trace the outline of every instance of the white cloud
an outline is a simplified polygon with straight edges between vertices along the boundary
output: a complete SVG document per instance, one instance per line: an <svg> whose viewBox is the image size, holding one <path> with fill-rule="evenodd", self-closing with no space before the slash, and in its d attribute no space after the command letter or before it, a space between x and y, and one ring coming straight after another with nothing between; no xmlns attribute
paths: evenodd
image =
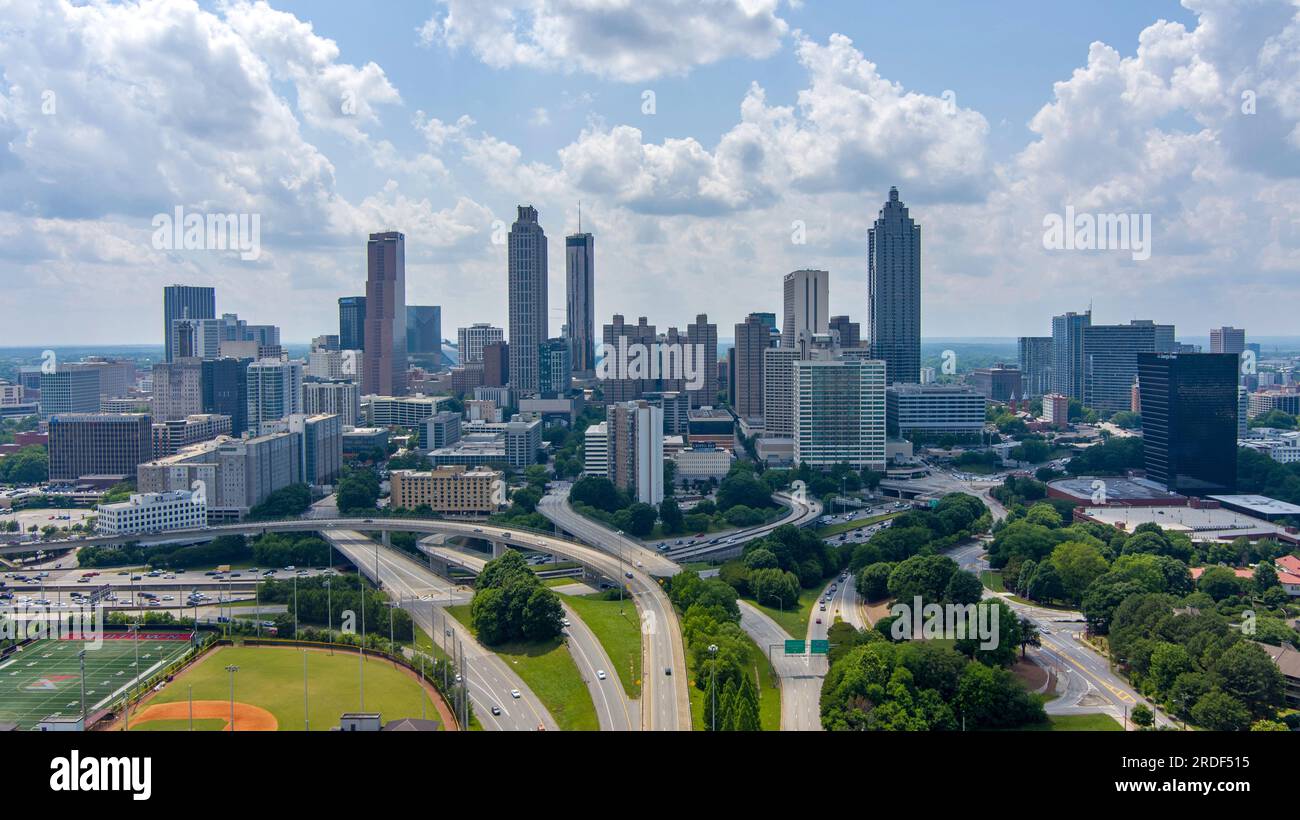
<svg viewBox="0 0 1300 820"><path fill-rule="evenodd" d="M441 11L425 22L418 33L425 43L440 42L453 49L468 48L479 60L497 69L520 67L582 72L622 82L641 82L664 76L686 74L693 68L731 58L766 58L777 51L788 26L777 14L778 0L523 0L501 0L488 4L472 0L440 0Z"/></svg>

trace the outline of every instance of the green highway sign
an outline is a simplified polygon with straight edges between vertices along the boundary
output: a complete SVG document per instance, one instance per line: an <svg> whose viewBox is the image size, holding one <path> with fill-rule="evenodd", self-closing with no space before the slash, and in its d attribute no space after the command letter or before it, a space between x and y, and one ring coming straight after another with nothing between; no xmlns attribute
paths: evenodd
<svg viewBox="0 0 1300 820"><path fill-rule="evenodd" d="M811 646L810 650L811 654L828 654L829 648L829 641L815 639L811 641Z"/></svg>
<svg viewBox="0 0 1300 820"><path fill-rule="evenodd" d="M805 654L805 641L801 640L787 640L784 642L785 648L785 654Z"/></svg>

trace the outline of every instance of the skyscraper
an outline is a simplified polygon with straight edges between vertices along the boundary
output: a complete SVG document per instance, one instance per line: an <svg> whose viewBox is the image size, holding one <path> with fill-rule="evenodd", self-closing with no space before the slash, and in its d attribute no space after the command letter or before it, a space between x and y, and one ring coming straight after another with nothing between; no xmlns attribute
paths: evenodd
<svg viewBox="0 0 1300 820"><path fill-rule="evenodd" d="M537 394L539 387L539 354L541 342L548 336L548 271L546 235L539 223L537 210L531 206L518 206L517 217L508 236L508 301L509 365L511 384L520 397Z"/></svg>
<svg viewBox="0 0 1300 820"><path fill-rule="evenodd" d="M171 362L159 362L152 367L153 389L152 415L155 423L183 419L203 412L202 361L196 358L178 358Z"/></svg>
<svg viewBox="0 0 1300 820"><path fill-rule="evenodd" d="M1210 329L1210 353L1230 353L1241 354L1246 350L1245 337L1245 330L1229 326Z"/></svg>
<svg viewBox="0 0 1300 820"><path fill-rule="evenodd" d="M370 234L367 250L367 289L363 368L363 393L373 395L401 396L407 393L407 373L404 234L394 231Z"/></svg>
<svg viewBox="0 0 1300 820"><path fill-rule="evenodd" d="M1100 412L1112 413L1129 410L1131 406L1131 389L1137 378L1137 355L1141 352L1170 352L1174 334L1172 326L1156 324L1149 320L1135 320L1126 325L1090 325L1083 328L1083 348L1085 364L1084 405Z"/></svg>
<svg viewBox="0 0 1300 820"><path fill-rule="evenodd" d="M72 413L97 413L101 406L101 372L95 369L64 366L60 366L52 373L41 373L39 377L39 404L41 415L47 419L55 414Z"/></svg>
<svg viewBox="0 0 1300 820"><path fill-rule="evenodd" d="M475 323L471 327L458 329L458 340L459 364L465 365L484 361L484 350L488 345L500 342L504 339L504 331L487 323Z"/></svg>
<svg viewBox="0 0 1300 820"><path fill-rule="evenodd" d="M829 319L829 272L822 270L803 269L786 274L783 281L783 312L782 347L796 347L804 334L827 332Z"/></svg>
<svg viewBox="0 0 1300 820"><path fill-rule="evenodd" d="M868 234L868 339L872 357L885 361L888 383L918 383L920 378L921 254L921 229L910 216L895 187L890 187L888 200Z"/></svg>
<svg viewBox="0 0 1300 820"><path fill-rule="evenodd" d="M589 377L595 368L594 277L594 241L592 233L582 233L579 221L579 232L566 237L566 337L569 341L572 352L572 364L575 372Z"/></svg>
<svg viewBox="0 0 1300 820"><path fill-rule="evenodd" d="M735 367L733 392L735 397L734 408L738 416L743 419L763 418L764 351L771 345L770 329L760 314L750 313L743 322L735 325L734 330Z"/></svg>
<svg viewBox="0 0 1300 820"><path fill-rule="evenodd" d="M717 403L718 385L717 325L708 322L707 314L698 314L694 323L687 326L687 342L691 345L687 354L693 362L699 362L702 357L703 372L696 377L703 380L703 385L699 389L689 390L691 406L712 406ZM696 351L703 349L701 358Z"/></svg>
<svg viewBox="0 0 1300 820"><path fill-rule="evenodd" d="M361 296L342 297L338 300L339 308L339 346L341 350L364 350L366 319L366 296Z"/></svg>
<svg viewBox="0 0 1300 820"><path fill-rule="evenodd" d="M202 361L202 412L225 415L231 417L231 436L240 437L248 428L248 369L251 359L221 358Z"/></svg>
<svg viewBox="0 0 1300 820"><path fill-rule="evenodd" d="M247 421L249 429L255 435L263 435L269 431L262 429L265 423L277 421L302 410L303 369L300 362L274 359L265 359L249 364L247 375Z"/></svg>
<svg viewBox="0 0 1300 820"><path fill-rule="evenodd" d="M1038 397L1052 391L1052 337L1047 337L1020 337L1018 341L1019 351L1019 366L1024 376L1022 397Z"/></svg>
<svg viewBox="0 0 1300 820"><path fill-rule="evenodd" d="M441 306L407 306L406 313L407 352L411 355L418 354L434 354L434 365L442 364L441 345L442 347Z"/></svg>
<svg viewBox="0 0 1300 820"><path fill-rule="evenodd" d="M1195 495L1231 493L1235 491L1238 420L1238 355L1225 353L1192 354L1149 353L1138 353L1140 400L1143 422L1144 465L1147 477L1174 492Z"/></svg>
<svg viewBox="0 0 1300 820"><path fill-rule="evenodd" d="M861 346L861 328L860 323L852 322L847 315L831 316L829 323L830 330L839 334L839 346L844 349L853 349Z"/></svg>
<svg viewBox="0 0 1300 820"><path fill-rule="evenodd" d="M855 468L884 469L886 460L886 403L885 364L878 360L854 359L802 360L793 362L794 404L793 454L796 463L819 467L845 463Z"/></svg>
<svg viewBox="0 0 1300 820"><path fill-rule="evenodd" d="M663 409L646 401L623 402L608 405L606 417L609 479L620 489L628 492L638 501L653 505L659 504L663 499Z"/></svg>
<svg viewBox="0 0 1300 820"><path fill-rule="evenodd" d="M563 397L568 394L572 378L569 340L562 338L554 338L544 341L539 347L539 393L545 398Z"/></svg>
<svg viewBox="0 0 1300 820"><path fill-rule="evenodd" d="M656 389L651 379L635 378L623 369L629 361L628 351L633 349L633 345L643 345L650 349L657 342L656 327L648 324L647 317L639 317L637 326L626 325L624 315L614 314L611 324L602 326L602 342L608 352L608 356L614 357L615 366L606 365L602 369L608 372L608 377L601 382L606 402L623 402L638 398L645 392Z"/></svg>
<svg viewBox="0 0 1300 820"><path fill-rule="evenodd" d="M1052 392L1082 401L1085 394L1086 366L1084 355L1083 329L1091 325L1091 310L1081 314L1069 312L1052 318L1052 350L1053 354L1052 377Z"/></svg>
<svg viewBox="0 0 1300 820"><path fill-rule="evenodd" d="M212 287L180 285L176 284L164 287L164 328L163 335L165 350L165 360L169 362L175 358L173 335L173 322L182 319L197 320L215 318L215 291Z"/></svg>

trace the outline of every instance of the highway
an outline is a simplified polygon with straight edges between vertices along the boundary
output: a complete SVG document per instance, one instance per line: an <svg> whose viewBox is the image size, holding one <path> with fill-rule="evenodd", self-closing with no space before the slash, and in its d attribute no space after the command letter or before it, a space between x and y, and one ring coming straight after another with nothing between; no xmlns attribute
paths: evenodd
<svg viewBox="0 0 1300 820"><path fill-rule="evenodd" d="M561 599L569 625L565 629L567 647L591 695L601 730L610 731L627 731L640 729L640 706L629 699L620 681L617 671L597 637L573 610ZM487 564L486 560L447 547L427 546L423 543L418 546L422 551L479 575ZM605 672L605 680L600 679L600 672Z"/></svg>
<svg viewBox="0 0 1300 820"><path fill-rule="evenodd" d="M596 636L571 608L566 603L563 608L570 625L566 628L568 648L590 692L596 710L601 731L631 731L641 729L640 704L628 698L621 682L617 669ZM605 674L605 679L601 680L598 674L602 670Z"/></svg>
<svg viewBox="0 0 1300 820"><path fill-rule="evenodd" d="M719 553L739 553L745 542L764 537L779 527L788 524L801 528L815 523L822 514L822 506L820 502L777 492L773 497L777 502L791 510L791 514L775 521L754 527L737 530L716 536L711 541L722 540L718 543L708 543L689 545L668 550L665 555L678 563L719 556Z"/></svg>
<svg viewBox="0 0 1300 820"><path fill-rule="evenodd" d="M503 660L477 642L469 630L442 609L443 604L466 604L472 596L456 588L410 558L382 546L358 532L346 530L328 530L321 534L367 576L374 580L378 561L378 583L391 594L396 595L418 626L432 636L448 655L455 655L452 644L458 642L466 660L466 677L476 717L487 730L531 731L541 726L549 730L558 729L558 725L537 697ZM519 700L510 696L511 689L521 692ZM492 706L500 707L501 715L492 715Z"/></svg>
<svg viewBox="0 0 1300 820"><path fill-rule="evenodd" d="M822 729L819 711L819 702L822 682L827 670L826 656L786 656L783 650L784 642L792 637L772 619L747 601L739 601L742 628L770 659L781 684L781 731L818 731Z"/></svg>
<svg viewBox="0 0 1300 820"><path fill-rule="evenodd" d="M578 514L567 504L567 489L546 494L538 505L538 511L562 529L595 548L580 548L591 554L581 558L561 552L622 581L628 588L641 615L643 644L642 726L649 730L691 730L684 647L676 614L666 594L650 574L669 576L681 570L677 565L632 541ZM538 544L551 551L547 543L561 539L539 539Z"/></svg>

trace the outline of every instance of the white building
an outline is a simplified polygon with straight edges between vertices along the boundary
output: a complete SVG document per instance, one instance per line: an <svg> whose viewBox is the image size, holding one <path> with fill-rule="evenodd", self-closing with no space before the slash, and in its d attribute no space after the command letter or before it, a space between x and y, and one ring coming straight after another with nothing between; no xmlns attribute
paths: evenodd
<svg viewBox="0 0 1300 820"><path fill-rule="evenodd" d="M97 509L97 530L99 534L108 536L201 528L207 525L206 492L180 491L134 494L125 502L99 505Z"/></svg>
<svg viewBox="0 0 1300 820"><path fill-rule="evenodd" d="M309 415L326 414L339 415L343 426L356 427L360 419L360 389L358 384L347 381L332 381L328 382L306 382L303 386L302 412Z"/></svg>
<svg viewBox="0 0 1300 820"><path fill-rule="evenodd" d="M483 348L491 344L498 343L504 341L504 330L486 323L476 323L469 328L458 328L458 345L461 365L483 361Z"/></svg>
<svg viewBox="0 0 1300 820"><path fill-rule="evenodd" d="M365 419L370 426L399 426L411 429L417 428L423 420L437 413L441 405L450 402L450 397L444 396L433 397L423 396L400 397L376 395L363 396L362 403Z"/></svg>
<svg viewBox="0 0 1300 820"><path fill-rule="evenodd" d="M685 483L715 478L721 480L729 474L734 458L733 454L728 450L707 442L682 448L672 456L676 469L676 478L680 483Z"/></svg>
<svg viewBox="0 0 1300 820"><path fill-rule="evenodd" d="M855 468L869 467L874 470L883 470L886 462L886 413L885 364L882 360L860 359L802 360L794 362L794 462L814 466L831 466L844 462Z"/></svg>
<svg viewBox="0 0 1300 820"><path fill-rule="evenodd" d="M1267 429L1262 438L1253 437L1239 440L1239 446L1248 448L1264 454L1281 463L1287 463L1300 462L1300 432L1289 431L1285 432L1274 430L1270 428L1258 428L1253 432L1257 434Z"/></svg>
<svg viewBox="0 0 1300 820"><path fill-rule="evenodd" d="M283 419L290 415L301 412L303 375L302 362L281 359L267 358L250 363L248 367L247 386L247 428L255 435L261 434L262 424Z"/></svg>
<svg viewBox="0 0 1300 820"><path fill-rule="evenodd" d="M607 422L588 425L584 434L584 474L590 476L608 477L609 467L608 442L608 427Z"/></svg>

